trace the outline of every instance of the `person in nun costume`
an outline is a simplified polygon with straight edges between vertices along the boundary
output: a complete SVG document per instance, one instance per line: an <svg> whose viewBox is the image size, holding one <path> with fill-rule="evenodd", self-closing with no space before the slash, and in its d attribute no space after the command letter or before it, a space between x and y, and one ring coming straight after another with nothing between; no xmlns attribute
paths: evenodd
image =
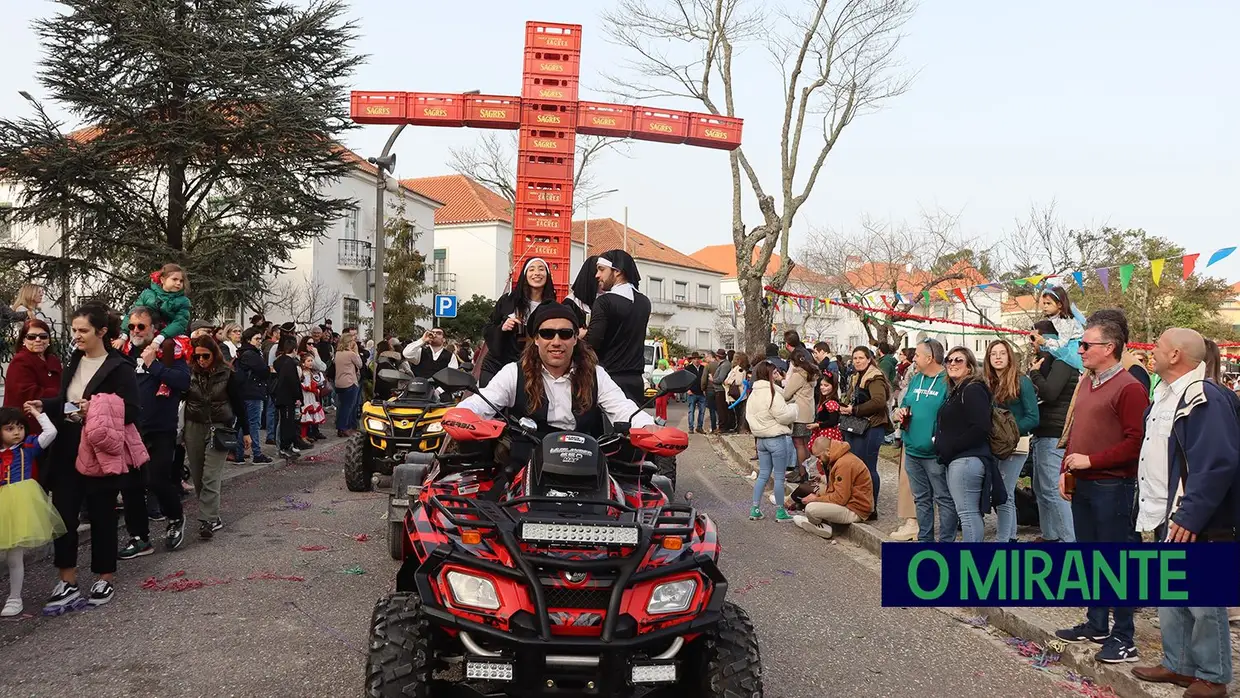
<svg viewBox="0 0 1240 698"><path fill-rule="evenodd" d="M645 356L644 345L651 308L650 300L638 291L640 276L635 261L626 251L614 249L600 255L596 263L596 277L599 293L593 304L585 341L597 352L599 365L605 369L628 398L640 405L644 399L644 380Z"/></svg>
<svg viewBox="0 0 1240 698"><path fill-rule="evenodd" d="M549 266L542 258L530 258L524 265L511 291L499 298L484 332L486 352L481 369L479 385L484 388L493 376L505 365L518 361L525 343L530 340L526 330L527 321L541 303L556 301L556 293L550 274Z"/></svg>
<svg viewBox="0 0 1240 698"><path fill-rule="evenodd" d="M598 295L597 265L598 255L592 255L585 260L571 286L571 292L563 303L574 310L578 317L578 323L580 327L580 338L584 339L588 328L589 317L592 311L592 306Z"/></svg>

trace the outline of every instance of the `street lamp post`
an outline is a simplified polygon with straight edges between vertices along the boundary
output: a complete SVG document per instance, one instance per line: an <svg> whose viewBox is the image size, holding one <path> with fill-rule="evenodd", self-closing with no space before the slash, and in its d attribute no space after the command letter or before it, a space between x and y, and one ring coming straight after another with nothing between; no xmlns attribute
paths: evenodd
<svg viewBox="0 0 1240 698"><path fill-rule="evenodd" d="M585 198L584 202L585 210L584 237L584 252L583 259L589 257L589 210L589 205L590 201L596 198L601 198L605 196L620 191L617 189L611 189L606 191L598 192Z"/></svg>
<svg viewBox="0 0 1240 698"><path fill-rule="evenodd" d="M367 159L378 168L376 188L375 241L374 245L375 255L375 288L372 336L377 342L384 338L384 320L385 276L384 272L386 239L384 227L384 207L387 184L387 175L394 171L396 156L391 152L395 142L408 124L399 124L391 133L379 157ZM476 89L462 93L466 95L480 94L480 90Z"/></svg>

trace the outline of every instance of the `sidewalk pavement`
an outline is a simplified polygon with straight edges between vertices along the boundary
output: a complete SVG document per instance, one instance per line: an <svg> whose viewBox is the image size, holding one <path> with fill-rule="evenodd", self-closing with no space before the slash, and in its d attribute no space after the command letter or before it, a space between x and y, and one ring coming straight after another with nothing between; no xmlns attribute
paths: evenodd
<svg viewBox="0 0 1240 698"><path fill-rule="evenodd" d="M1136 617L1136 641L1141 657L1141 662L1114 665L1097 662L1093 657L1100 647L1092 644L1066 645L1054 637L1055 630L1074 626L1084 620L1084 608L973 608L955 609L971 617L969 622L976 624L984 622L1014 637L1031 641L1046 649L1060 653L1060 661L1063 665L1104 685L1110 685L1118 695L1163 698L1182 695L1183 689L1143 682L1130 675L1131 666L1156 664L1162 659L1161 642L1156 608L1139 608ZM897 479L897 463L884 457L879 462L881 485L878 507L880 519L875 522L833 527L839 538L847 539L881 559L883 543L899 545L888 538L903 522L896 517ZM746 475L756 468L756 461L749 461L754 453L754 441L750 436L724 435L708 437L727 457L728 464L739 474ZM1232 625L1233 664L1238 674L1230 686L1231 695L1240 695L1240 628ZM1017 538L1022 541L1030 541L1040 533L1036 527L1020 527ZM985 516L987 540L995 540L995 515ZM946 609L939 609L950 615L957 615Z"/></svg>

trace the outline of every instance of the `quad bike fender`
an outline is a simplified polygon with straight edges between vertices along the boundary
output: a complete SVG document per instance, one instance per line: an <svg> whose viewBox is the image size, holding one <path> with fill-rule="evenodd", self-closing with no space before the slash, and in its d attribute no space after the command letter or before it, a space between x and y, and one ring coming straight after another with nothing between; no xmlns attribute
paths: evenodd
<svg viewBox="0 0 1240 698"><path fill-rule="evenodd" d="M389 521L402 521L412 501L416 501L421 492L426 476L433 464L435 454L419 453L409 453L403 463L394 467L392 478L392 488L389 497Z"/></svg>

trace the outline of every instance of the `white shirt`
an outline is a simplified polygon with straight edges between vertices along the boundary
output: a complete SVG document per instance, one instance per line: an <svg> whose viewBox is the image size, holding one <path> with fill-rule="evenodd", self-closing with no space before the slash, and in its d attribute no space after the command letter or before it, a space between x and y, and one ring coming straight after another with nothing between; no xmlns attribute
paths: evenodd
<svg viewBox="0 0 1240 698"><path fill-rule="evenodd" d="M596 368L599 407L611 422L628 422L633 429L653 425L655 420L625 396L623 392L600 366ZM542 375L548 403L548 425L561 430L571 430L576 428L576 421L572 411L572 394L571 373L555 379L544 367ZM501 408L511 407L516 401L518 363L511 363L504 366L480 392L492 403ZM496 412L479 395L471 395L458 405L486 419L494 417Z"/></svg>
<svg viewBox="0 0 1240 698"><path fill-rule="evenodd" d="M422 355L422 349L425 345L421 339L411 343L404 348L403 353L404 358L408 360L415 365L419 363ZM442 353L447 349L446 343L438 348L430 347L433 362L437 361ZM450 355L449 368L459 369L459 363L455 353Z"/></svg>
<svg viewBox="0 0 1240 698"><path fill-rule="evenodd" d="M634 300L635 289L631 283L622 283L614 286L608 292L622 297L630 301Z"/></svg>
<svg viewBox="0 0 1240 698"><path fill-rule="evenodd" d="M1181 398L1190 384L1205 377L1205 363L1201 362L1198 367L1171 383L1161 382L1155 390L1153 403L1145 424L1145 436L1141 450L1139 464L1139 491L1138 514L1136 525L1138 531L1153 531L1166 520L1169 483L1168 447L1176 409Z"/></svg>

